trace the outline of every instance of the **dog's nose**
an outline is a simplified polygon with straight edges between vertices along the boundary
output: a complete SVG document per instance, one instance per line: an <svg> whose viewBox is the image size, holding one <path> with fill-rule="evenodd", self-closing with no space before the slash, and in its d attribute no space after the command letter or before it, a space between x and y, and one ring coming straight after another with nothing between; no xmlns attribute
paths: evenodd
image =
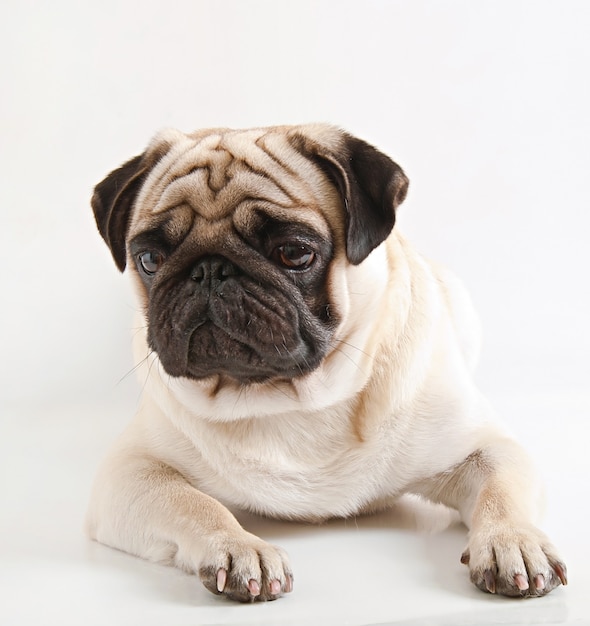
<svg viewBox="0 0 590 626"><path fill-rule="evenodd" d="M192 280L199 283L215 281L221 282L232 276L238 275L238 271L236 267L233 263L221 256L210 256L201 258L192 269L191 276Z"/></svg>

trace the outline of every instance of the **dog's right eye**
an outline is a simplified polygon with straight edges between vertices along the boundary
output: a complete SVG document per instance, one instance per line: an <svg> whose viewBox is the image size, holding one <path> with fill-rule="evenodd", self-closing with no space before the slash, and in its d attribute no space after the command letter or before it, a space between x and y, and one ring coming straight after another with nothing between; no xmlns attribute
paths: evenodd
<svg viewBox="0 0 590 626"><path fill-rule="evenodd" d="M143 272L148 276L153 276L161 266L164 260L164 256L160 253L156 251L145 251L138 256L140 266Z"/></svg>

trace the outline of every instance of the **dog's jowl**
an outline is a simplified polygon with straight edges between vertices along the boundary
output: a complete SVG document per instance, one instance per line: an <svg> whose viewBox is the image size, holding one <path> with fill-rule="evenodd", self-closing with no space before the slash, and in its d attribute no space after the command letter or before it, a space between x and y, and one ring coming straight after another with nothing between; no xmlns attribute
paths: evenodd
<svg viewBox="0 0 590 626"><path fill-rule="evenodd" d="M95 189L92 204L98 227L120 269L130 272L139 299L134 351L143 390L139 411L99 469L86 521L89 535L99 541L154 561L171 564L199 575L208 590L240 601L272 600L293 589L293 576L286 552L241 528L227 505L285 519L316 521L353 515L392 505L401 494L412 493L457 509L470 532L463 557L474 584L485 591L513 596L542 596L566 581L566 567L547 538L534 526L539 490L536 474L522 449L504 433L471 379L478 352L478 323L463 287L453 275L419 255L394 226L396 209L406 196L409 180L397 164L367 143L329 125L306 125L243 130L213 129L187 134L172 130L159 133L144 152L108 175Z"/></svg>

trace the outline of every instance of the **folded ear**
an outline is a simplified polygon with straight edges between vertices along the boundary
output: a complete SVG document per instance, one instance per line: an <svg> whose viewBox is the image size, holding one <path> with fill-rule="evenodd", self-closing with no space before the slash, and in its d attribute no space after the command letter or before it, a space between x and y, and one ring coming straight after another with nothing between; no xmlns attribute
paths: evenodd
<svg viewBox="0 0 590 626"><path fill-rule="evenodd" d="M340 130L340 141L334 143L329 147L306 136L299 135L299 149L309 157L313 158L328 175L340 191L346 213L346 247L347 257L352 264L359 264L368 256L370 252L385 240L392 230L395 222L395 210L406 197L409 181L401 168L387 156L369 144Z"/></svg>
<svg viewBox="0 0 590 626"><path fill-rule="evenodd" d="M133 158L111 173L95 187L91 203L98 229L110 249L118 269L124 271L126 264L126 236L130 222L133 204L145 177L149 169L142 154Z"/></svg>

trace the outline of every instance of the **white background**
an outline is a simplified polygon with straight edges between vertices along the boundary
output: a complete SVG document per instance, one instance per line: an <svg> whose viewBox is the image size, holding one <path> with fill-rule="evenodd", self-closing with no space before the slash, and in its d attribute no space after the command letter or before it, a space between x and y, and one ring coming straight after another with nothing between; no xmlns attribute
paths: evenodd
<svg viewBox="0 0 590 626"><path fill-rule="evenodd" d="M322 1L172 0L78 2L5 0L0 7L0 294L0 472L0 582L9 599L3 604L14 624L36 615L38 623L99 623L104 609L111 623L143 623L165 605L176 623L329 623L370 623L450 615L458 625L466 614L487 624L510 612L518 622L531 623L540 608L556 623L590 614L579 599L589 584L587 531L589 382L590 256L590 3L585 0ZM249 520L262 533L279 536L301 564L296 594L266 607L234 607L205 594L194 580L87 543L79 531L93 470L111 440L129 418L140 392L131 374L130 342L133 299L124 276L119 275L95 227L88 202L94 185L121 162L142 151L152 135L162 127L251 126L328 120L375 144L405 167L412 185L397 224L424 253L448 264L466 281L484 323L485 343L477 380L535 456L549 486L548 526L570 560L571 586L542 601L509 606L471 590L457 561L464 538L459 528L437 536L436 575L426 581L399 574L425 566L424 540L374 521L312 530ZM381 538L404 555L386 562ZM457 570L457 585L450 590L444 578Z"/></svg>

